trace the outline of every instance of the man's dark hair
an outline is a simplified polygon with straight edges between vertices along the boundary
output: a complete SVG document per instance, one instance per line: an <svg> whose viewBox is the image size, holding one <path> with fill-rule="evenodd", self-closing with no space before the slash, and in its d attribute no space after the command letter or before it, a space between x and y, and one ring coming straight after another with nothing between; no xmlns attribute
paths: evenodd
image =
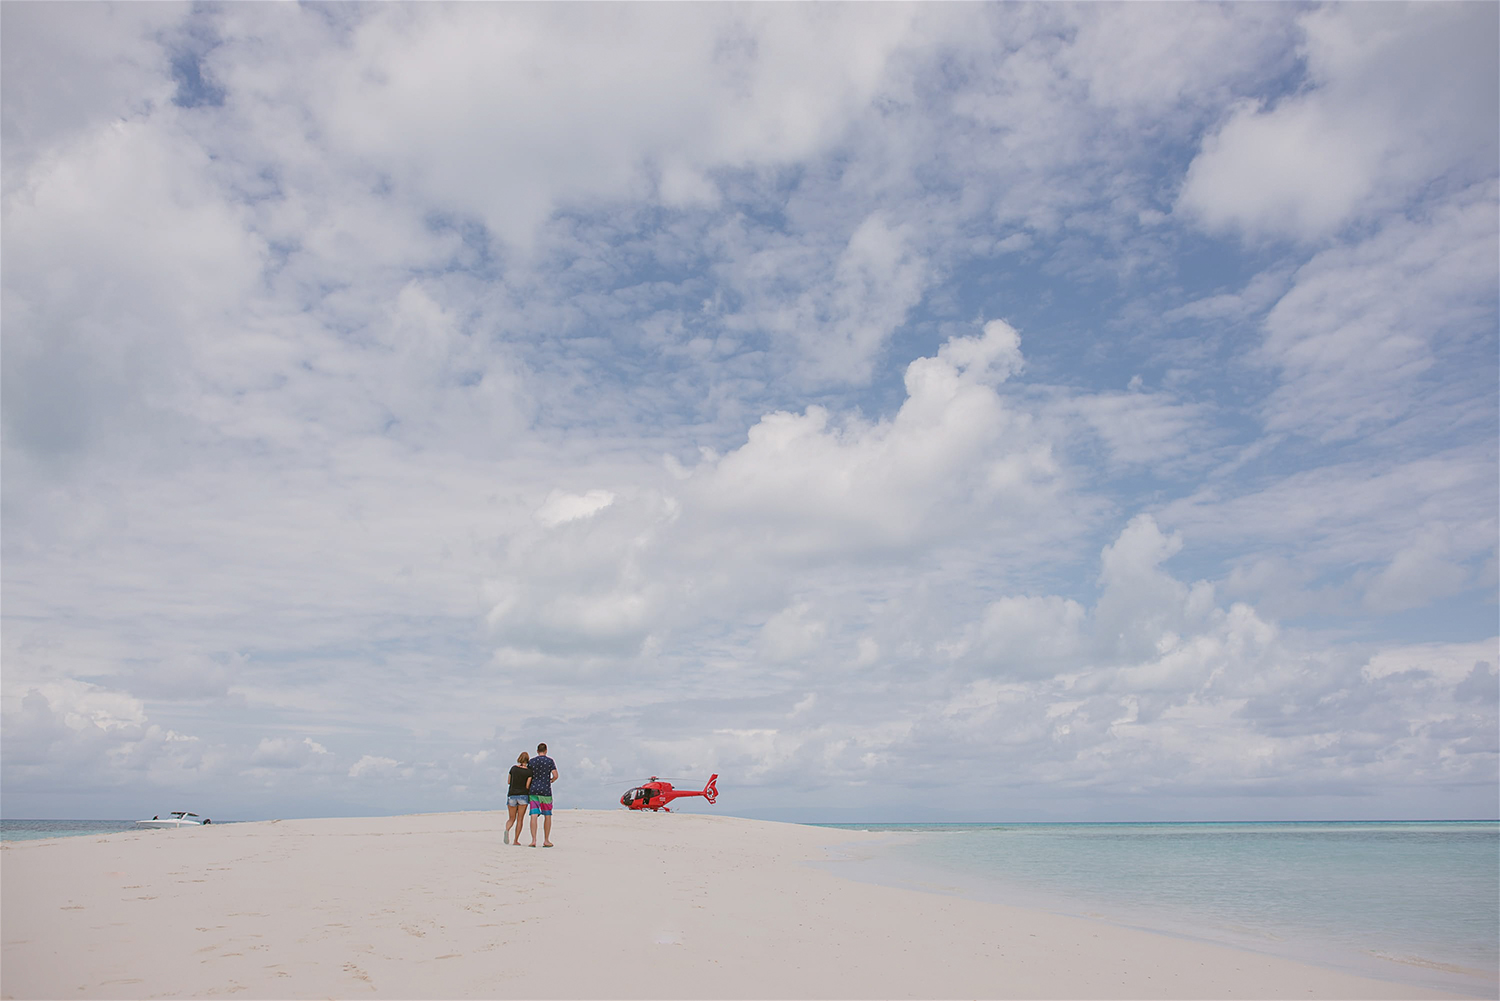
<svg viewBox="0 0 1500 1001"><path fill-rule="evenodd" d="M540 754L545 754L547 750L547 746L545 742L537 744L537 752Z"/></svg>

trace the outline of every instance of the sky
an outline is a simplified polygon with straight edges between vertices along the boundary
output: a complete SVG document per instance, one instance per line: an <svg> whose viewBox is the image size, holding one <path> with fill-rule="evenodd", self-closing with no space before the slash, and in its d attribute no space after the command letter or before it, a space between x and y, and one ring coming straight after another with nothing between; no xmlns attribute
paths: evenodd
<svg viewBox="0 0 1500 1001"><path fill-rule="evenodd" d="M178 808L227 819L503 809L506 768L542 740L558 763L557 807L617 808L621 791L655 774L695 787L717 772L720 814L825 822L1491 818L1500 813L1497 509L1500 505L1500 132L1497 4L1108 4L6 4L0 5L3 346L0 568L0 813L9 818L136 818Z"/></svg>

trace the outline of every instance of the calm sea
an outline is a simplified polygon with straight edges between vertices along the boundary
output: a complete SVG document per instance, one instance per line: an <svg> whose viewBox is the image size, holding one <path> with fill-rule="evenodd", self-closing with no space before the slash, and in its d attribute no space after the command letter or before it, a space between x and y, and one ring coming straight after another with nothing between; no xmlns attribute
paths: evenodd
<svg viewBox="0 0 1500 1001"><path fill-rule="evenodd" d="M857 878L1024 905L1238 946L1409 983L1494 997L1500 980L1500 822L1193 823L957 825L822 825L840 828L889 832L889 842L873 853L850 851L830 867Z"/></svg>
<svg viewBox="0 0 1500 1001"><path fill-rule="evenodd" d="M132 820L0 820L0 841L18 841L48 838L107 834L140 829Z"/></svg>
<svg viewBox="0 0 1500 1001"><path fill-rule="evenodd" d="M0 819L0 841L21 841L51 838L109 834L130 831L147 830L137 826L135 820L22 820ZM214 820L215 824L232 822Z"/></svg>

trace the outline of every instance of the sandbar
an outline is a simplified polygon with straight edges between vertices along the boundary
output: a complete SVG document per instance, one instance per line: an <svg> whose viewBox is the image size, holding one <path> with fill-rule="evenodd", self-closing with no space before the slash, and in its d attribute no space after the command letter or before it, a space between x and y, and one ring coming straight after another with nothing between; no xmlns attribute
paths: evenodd
<svg viewBox="0 0 1500 1001"><path fill-rule="evenodd" d="M0 851L0 996L7 998L728 998L1385 998L1458 997L1247 951L1042 911L844 879L820 865L829 849L879 835L710 815L567 810L556 815L553 850L502 845L503 812L474 812L371 818L273 821L8 843Z"/></svg>

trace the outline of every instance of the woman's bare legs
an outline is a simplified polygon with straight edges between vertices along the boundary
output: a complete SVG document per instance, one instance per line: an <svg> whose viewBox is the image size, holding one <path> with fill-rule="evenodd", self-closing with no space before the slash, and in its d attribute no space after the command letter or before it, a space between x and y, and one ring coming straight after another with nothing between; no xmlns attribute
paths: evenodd
<svg viewBox="0 0 1500 1001"><path fill-rule="evenodd" d="M519 846L520 839L525 817L526 805L508 805L508 817L506 828L509 832L514 825L514 835L512 839L512 844Z"/></svg>

